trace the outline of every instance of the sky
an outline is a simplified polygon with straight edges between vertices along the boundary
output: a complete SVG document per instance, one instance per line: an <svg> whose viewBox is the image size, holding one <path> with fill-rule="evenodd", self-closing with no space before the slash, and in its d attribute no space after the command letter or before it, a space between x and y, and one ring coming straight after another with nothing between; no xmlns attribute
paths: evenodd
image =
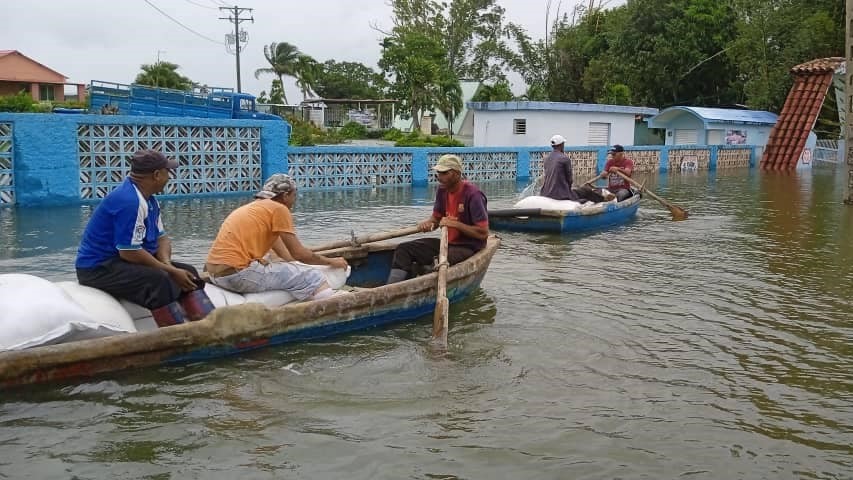
<svg viewBox="0 0 853 480"><path fill-rule="evenodd" d="M144 63L154 63L158 59L180 65L179 72L196 82L211 86L236 88L235 56L226 51L223 37L234 29L232 22L218 19L229 15L217 9L232 0L76 0L72 2L35 3L3 1L4 25L0 32L0 49L16 50L66 76L71 83L88 83L92 80L131 83ZM317 60L357 61L376 69L380 54L379 42L383 35L371 26L391 30L391 9L386 0L239 0L237 6L254 9L241 15L254 17L254 23L245 22L240 25L248 33L248 41L241 55L242 91L257 95L262 90L268 91L273 76L254 77L254 70L269 66L263 56L263 46L275 42L289 42ZM522 25L534 39L543 38L545 33L547 3L551 3L551 16L571 10L578 0L499 0L505 11L506 20ZM289 103L301 101L301 95L291 80L285 82ZM517 76L510 76L514 92L521 93L525 88ZM168 15L195 32L191 32L169 19Z"/></svg>

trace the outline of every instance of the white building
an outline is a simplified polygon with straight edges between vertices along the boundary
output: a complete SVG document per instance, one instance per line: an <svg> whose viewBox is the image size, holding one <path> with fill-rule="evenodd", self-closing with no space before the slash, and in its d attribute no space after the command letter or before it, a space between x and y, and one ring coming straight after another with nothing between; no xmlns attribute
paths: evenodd
<svg viewBox="0 0 853 480"><path fill-rule="evenodd" d="M467 115L463 118L461 135L472 134L474 147L511 146L547 146L550 135L559 134L566 138L568 146L634 145L636 116L649 116L657 114L659 110L652 108L609 105L553 102L511 101L507 102L469 102Z"/></svg>

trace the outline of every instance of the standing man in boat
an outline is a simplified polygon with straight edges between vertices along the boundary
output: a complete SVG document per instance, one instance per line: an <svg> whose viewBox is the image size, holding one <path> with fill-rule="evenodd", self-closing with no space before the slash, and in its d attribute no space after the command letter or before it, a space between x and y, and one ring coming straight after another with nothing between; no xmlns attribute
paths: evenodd
<svg viewBox="0 0 853 480"><path fill-rule="evenodd" d="M630 183L618 174L619 172L631 178L634 168L633 160L626 156L623 145L615 144L608 151L608 159L602 172L598 178L606 178L608 181L607 189L615 194L618 202L625 200L633 195Z"/></svg>
<svg viewBox="0 0 853 480"><path fill-rule="evenodd" d="M557 200L569 200L581 202L588 200L598 202L606 200L604 196L589 186L583 185L577 188L572 188L573 178L573 168L571 158L564 152L565 138L560 135L553 135L550 140L552 151L543 162L544 178L540 196L551 198Z"/></svg>
<svg viewBox="0 0 853 480"><path fill-rule="evenodd" d="M452 265L463 261L485 247L489 232L487 205L487 198L474 184L462 179L462 167L461 160L457 155L448 154L440 157L433 169L436 173L439 184L436 194L432 215L417 225L422 232L431 231L438 227L448 226L448 263ZM395 249L390 273L386 283L395 283L417 275L413 268L414 263L423 266L432 266L440 250L440 238L423 238L399 244Z"/></svg>
<svg viewBox="0 0 853 480"><path fill-rule="evenodd" d="M210 249L205 267L215 285L239 293L254 293L272 290L286 290L299 300L328 298L334 294L324 275L317 269L293 262L293 260L313 265L324 265L346 269L348 265L344 258L329 258L316 254L302 245L297 236L291 212L297 198L297 184L288 174L274 174L264 184L261 191L255 194L256 200L231 212L224 221ZM271 249L285 261L268 262L264 257Z"/></svg>
<svg viewBox="0 0 853 480"><path fill-rule="evenodd" d="M200 280L196 269L191 265L171 261L172 246L164 228L155 194L162 192L178 162L173 158L167 159L162 153L152 150L139 150L130 159L131 173L120 186L108 194L95 210L84 231L75 264L79 284L100 289L120 299L124 299L150 309L157 324L162 327L202 318L214 308L203 290L204 283Z"/></svg>

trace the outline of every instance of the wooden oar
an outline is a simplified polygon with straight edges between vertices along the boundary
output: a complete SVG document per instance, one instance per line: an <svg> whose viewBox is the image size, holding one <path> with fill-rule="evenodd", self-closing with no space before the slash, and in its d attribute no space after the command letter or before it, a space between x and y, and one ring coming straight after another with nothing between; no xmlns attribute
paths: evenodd
<svg viewBox="0 0 853 480"><path fill-rule="evenodd" d="M357 246L368 243L376 242L409 235L422 232L417 225L400 229L369 234L362 237L356 236L354 233L351 239L337 241L310 248L311 251L317 252L352 246Z"/></svg>
<svg viewBox="0 0 853 480"><path fill-rule="evenodd" d="M642 192L646 193L667 208L671 212L674 221L684 220L688 218L688 211L680 207L675 205L660 197L637 182L630 177L618 171L616 173L631 184L638 188Z"/></svg>
<svg viewBox="0 0 853 480"><path fill-rule="evenodd" d="M449 302L446 293L447 280L446 277L448 265L447 255L448 245L448 239L447 226L441 227L441 235L440 248L438 260L439 265L437 286L436 303L434 314L433 333L433 341L446 346L447 342L448 326L448 318Z"/></svg>

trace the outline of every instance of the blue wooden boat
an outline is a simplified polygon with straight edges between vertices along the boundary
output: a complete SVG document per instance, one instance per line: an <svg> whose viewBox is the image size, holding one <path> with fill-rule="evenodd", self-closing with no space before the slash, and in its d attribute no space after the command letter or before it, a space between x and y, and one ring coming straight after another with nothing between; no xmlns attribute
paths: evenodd
<svg viewBox="0 0 853 480"><path fill-rule="evenodd" d="M344 256L352 266L352 272L347 282L354 290L321 300L291 303L271 309L259 304L247 304L218 308L202 320L154 330L31 348L24 350L0 352L0 387L59 381L76 377L88 377L108 372L154 365L201 361L236 354L270 346L322 338L399 322L416 320L432 314L435 308L438 273L434 272L391 285L383 285L390 269L394 244L369 244L335 250L329 256ZM447 268L447 297L451 303L459 301L478 288L500 243L497 237L491 236L484 249L465 261Z"/></svg>
<svg viewBox="0 0 853 480"><path fill-rule="evenodd" d="M515 231L536 232L570 233L598 229L605 227L626 223L637 214L641 197L638 193L621 202L615 203L611 202L598 204L578 210L571 211L557 210L512 208L489 211L489 223L490 229Z"/></svg>

